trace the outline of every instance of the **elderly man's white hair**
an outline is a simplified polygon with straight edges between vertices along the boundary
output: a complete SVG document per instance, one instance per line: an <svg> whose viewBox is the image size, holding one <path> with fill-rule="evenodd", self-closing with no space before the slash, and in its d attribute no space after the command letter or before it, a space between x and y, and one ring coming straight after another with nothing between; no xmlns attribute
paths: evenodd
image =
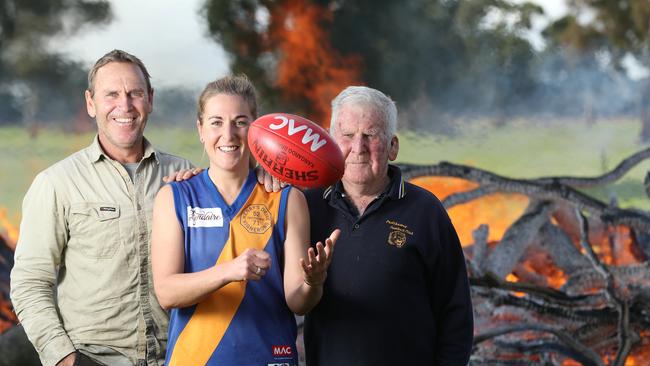
<svg viewBox="0 0 650 366"><path fill-rule="evenodd" d="M330 132L333 137L338 126L337 118L340 108L344 105L353 105L370 106L383 117L386 129L385 129L387 144L396 135L397 125L397 109L394 101L389 97L380 91L375 89L363 86L349 86L336 96L331 104L332 110L332 114L330 126Z"/></svg>

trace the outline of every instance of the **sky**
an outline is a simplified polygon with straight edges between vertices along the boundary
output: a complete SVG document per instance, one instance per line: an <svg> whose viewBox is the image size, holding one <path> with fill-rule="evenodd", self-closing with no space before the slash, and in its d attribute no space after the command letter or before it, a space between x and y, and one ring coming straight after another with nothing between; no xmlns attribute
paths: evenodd
<svg viewBox="0 0 650 366"><path fill-rule="evenodd" d="M88 69L100 57L107 52L116 48L124 50L137 56L144 62L153 78L152 82L155 87L167 87L179 85L200 89L209 81L224 75L229 71L226 52L214 41L207 36L207 24L199 9L206 0L136 0L110 0L114 16L113 21L107 25L94 28L85 28L72 37L55 39L51 46L69 55L74 59L87 63ZM543 6L549 19L556 19L566 12L565 0L532 0ZM534 32L528 35L537 47L541 47L541 38ZM549 22L545 19L536 19L534 28L541 29Z"/></svg>
<svg viewBox="0 0 650 366"><path fill-rule="evenodd" d="M535 48L540 49L544 47L544 42L540 34L541 30L547 26L551 21L559 18L566 14L567 10L566 0L511 0L516 3L521 3L527 1L541 5L545 13L543 17L533 17L532 32L526 34Z"/></svg>
<svg viewBox="0 0 650 366"><path fill-rule="evenodd" d="M228 72L228 61L225 51L212 39L208 38L207 23L199 13L204 0L187 0L183 1L173 0L110 0L114 18L108 25L94 28L84 28L72 37L64 39L55 39L51 46L70 55L72 59L87 63L88 69L99 58L110 50L118 48L133 54L143 61L151 75L154 87L166 87L178 85L201 88L209 81L224 75Z"/></svg>

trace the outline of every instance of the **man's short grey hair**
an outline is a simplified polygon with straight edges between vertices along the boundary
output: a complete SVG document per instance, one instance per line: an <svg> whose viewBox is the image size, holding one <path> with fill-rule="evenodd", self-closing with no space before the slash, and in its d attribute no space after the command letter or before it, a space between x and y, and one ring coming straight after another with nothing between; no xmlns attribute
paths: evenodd
<svg viewBox="0 0 650 366"><path fill-rule="evenodd" d="M152 94L152 88L150 80L151 77L142 61L134 55L121 50L116 49L109 52L97 60L89 72L88 77L88 90L93 97L95 91L94 88L96 74L100 68L112 62L131 63L137 66L141 71L144 77L148 94Z"/></svg>
<svg viewBox="0 0 650 366"><path fill-rule="evenodd" d="M383 117L385 124L385 131L388 142L396 135L397 127L397 110L395 102L391 98L380 91L375 89L363 86L349 86L336 96L331 104L332 112L330 127L330 132L334 137L338 124L337 119L340 108L344 105L353 105L370 106Z"/></svg>

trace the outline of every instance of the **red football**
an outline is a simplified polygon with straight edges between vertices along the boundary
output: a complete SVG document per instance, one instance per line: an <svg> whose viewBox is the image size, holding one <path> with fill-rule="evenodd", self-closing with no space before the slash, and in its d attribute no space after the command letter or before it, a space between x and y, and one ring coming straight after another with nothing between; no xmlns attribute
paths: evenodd
<svg viewBox="0 0 650 366"><path fill-rule="evenodd" d="M248 133L248 145L254 157L265 170L282 181L301 187L318 187L331 185L341 179L344 169L344 161L342 152L326 130L307 119L296 115L281 113L263 115L251 124Z"/></svg>

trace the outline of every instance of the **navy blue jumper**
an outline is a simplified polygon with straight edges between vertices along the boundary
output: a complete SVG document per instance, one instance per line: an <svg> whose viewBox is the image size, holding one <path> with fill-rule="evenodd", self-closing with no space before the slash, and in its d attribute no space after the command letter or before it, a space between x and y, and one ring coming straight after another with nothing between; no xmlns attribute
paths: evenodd
<svg viewBox="0 0 650 366"><path fill-rule="evenodd" d="M305 318L305 336L307 366L351 365L466 365L471 352L473 329L473 315L468 281L463 252L456 233L442 204L432 193L402 180L399 168L389 165L391 182L385 191L372 202L360 217L353 204L347 200L341 182L326 189L307 190L306 194L311 218L311 242L322 241L337 227L343 232L336 245L321 301Z"/></svg>

